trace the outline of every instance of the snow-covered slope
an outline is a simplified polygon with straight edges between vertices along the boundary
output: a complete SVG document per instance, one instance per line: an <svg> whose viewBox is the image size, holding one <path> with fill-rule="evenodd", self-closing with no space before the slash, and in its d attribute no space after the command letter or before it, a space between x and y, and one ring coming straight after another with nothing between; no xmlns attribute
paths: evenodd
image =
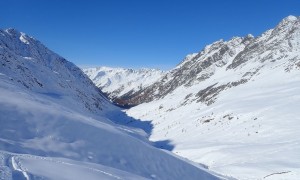
<svg viewBox="0 0 300 180"><path fill-rule="evenodd" d="M124 99L129 96L138 91L152 84L160 78L161 78L164 72L156 69L140 69L136 70L132 69L119 68L101 67L95 68L89 68L83 69L83 72L88 75L88 76L103 92L107 93L110 98L114 100L119 99Z"/></svg>
<svg viewBox="0 0 300 180"><path fill-rule="evenodd" d="M142 120L152 120L153 130L149 140L155 141L170 140L174 147L173 152L196 162L205 164L213 171L240 179L299 179L300 175L300 70L300 17L289 16L281 21L276 27L255 38L250 35L243 37L236 37L228 41L221 40L207 46L197 54L191 55L176 67L152 85L133 95L130 100L132 103L147 102L132 108L127 111L129 115Z"/></svg>
<svg viewBox="0 0 300 180"><path fill-rule="evenodd" d="M0 179L139 179L218 179L200 166L189 164L186 160L182 160L169 153L153 147L146 139L147 135L141 129L131 128L113 123L119 121L126 121L128 117L108 101L81 70L71 63L49 50L38 41L13 29L0 30L0 167Z"/></svg>

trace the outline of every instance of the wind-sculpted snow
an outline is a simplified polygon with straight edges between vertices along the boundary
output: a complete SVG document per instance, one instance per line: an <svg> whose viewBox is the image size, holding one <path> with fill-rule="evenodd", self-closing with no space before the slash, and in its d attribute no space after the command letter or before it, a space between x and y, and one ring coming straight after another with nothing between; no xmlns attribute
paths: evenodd
<svg viewBox="0 0 300 180"><path fill-rule="evenodd" d="M200 166L190 164L187 160L183 160L171 154L156 148L146 139L148 135L140 129L113 123L116 122L126 122L129 118L121 110L110 103L81 70L71 63L49 50L36 40L24 34L12 29L0 30L0 158L0 179L108 179L219 179Z"/></svg>

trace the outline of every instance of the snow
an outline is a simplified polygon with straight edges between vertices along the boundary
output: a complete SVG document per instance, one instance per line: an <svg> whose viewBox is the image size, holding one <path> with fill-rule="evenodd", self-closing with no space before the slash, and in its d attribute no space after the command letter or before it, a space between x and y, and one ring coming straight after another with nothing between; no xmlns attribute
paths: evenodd
<svg viewBox="0 0 300 180"><path fill-rule="evenodd" d="M290 15L289 16L284 19L284 20L291 21L296 21L298 18L296 16Z"/></svg>
<svg viewBox="0 0 300 180"><path fill-rule="evenodd" d="M11 160L13 169L16 171L17 171L21 172L23 177L27 180L29 180L30 179L26 171L24 170L20 167L19 168L19 163L16 162L15 157L12 157Z"/></svg>
<svg viewBox="0 0 300 180"><path fill-rule="evenodd" d="M106 179L110 180L110 179L114 180L119 179L147 179L142 177L112 168L91 163L85 163L77 161L61 158L50 158L37 156L27 155L16 155L11 157L13 168L16 170L21 171L26 179L30 179L32 177L41 177L49 179L92 179L90 180L97 179ZM26 172L30 173L30 177L29 176Z"/></svg>
<svg viewBox="0 0 300 180"><path fill-rule="evenodd" d="M0 101L1 125L0 130L1 134L0 145L1 149L9 152L21 154L29 154L37 156L57 157L61 157L72 160L78 161L77 165L83 162L88 162L114 168L116 169L147 178L154 174L161 179L178 179L195 177L214 178L210 175L191 165L163 152L153 147L148 143L135 138L121 128L114 124L108 124L106 119L99 116L97 119L91 118L91 114L80 114L71 107L77 104L69 104L68 108L63 105L59 104L60 99L46 99L44 95L28 92L7 83L2 79L0 85ZM34 173L40 172L44 176L51 176L59 166L46 162L33 161L24 161L26 169L19 170L37 175L42 175ZM36 167L30 167L35 163L41 163L49 174L45 174ZM71 167L67 166L65 171L78 172L76 167ZM85 167L78 167L80 170ZM64 176L73 177L67 174ZM91 177L97 176L92 174ZM87 176L90 176L88 172Z"/></svg>
<svg viewBox="0 0 300 180"><path fill-rule="evenodd" d="M217 63L201 71L196 77L201 77L202 74L210 74L209 78L200 81L194 80L192 85L186 85L189 79L169 93L150 102L141 104L126 111L128 115L143 121L151 121L153 129L149 140L154 141L169 141L173 145L172 152L198 163L207 165L210 170L226 176L243 180L270 179L299 179L300 173L300 114L299 110L300 104L300 58L299 54L300 46L300 28L299 18L288 17L289 22L283 21L275 28L254 39L248 44L239 44L241 38L234 38L228 42L220 41L207 46L199 54L197 58L185 60L167 75L166 82L160 84L166 84L174 79L173 74L185 64L196 69L197 65L214 54L218 54L218 46L227 45L232 53L224 55L221 61L226 64L220 67ZM233 86L228 86L217 94L207 95L214 100L210 105L205 101L199 101L198 93L213 85L217 87L239 81L247 78L247 82ZM241 52L242 59L248 60L234 68L227 68L234 62L236 55ZM186 68L183 73L188 73ZM157 90L156 94L161 93ZM181 82L180 78L177 82Z"/></svg>
<svg viewBox="0 0 300 180"><path fill-rule="evenodd" d="M155 69L145 69L147 68L137 70L131 69L120 68L100 67L95 68L87 68L82 71L91 79L92 79L96 86L100 87L103 92L108 93L111 98L119 97L128 93L136 92L137 91L152 84L154 82L158 80L165 72Z"/></svg>
<svg viewBox="0 0 300 180"><path fill-rule="evenodd" d="M5 179L118 179L219 179L224 177L211 172L203 167L182 159L172 154L156 148L147 140L148 134L137 127L130 127L115 123L124 122L135 120L130 118L119 109L111 104L106 98L83 73L79 68L51 51L34 39L30 37L30 44L25 44L18 39L21 33L12 29L1 31L4 35L0 40L0 52L1 71L0 83L0 178ZM29 57L36 60L35 63L23 57Z"/></svg>
<svg viewBox="0 0 300 180"><path fill-rule="evenodd" d="M190 92L195 92L196 86L189 90L185 89L179 89L172 94L163 99L148 103L142 104L127 111L129 115L142 120L152 120L154 127L150 140L154 141L163 140L170 140L174 146L173 152L196 162L207 165L209 169L227 176L232 176L239 179L262 179L269 174L288 171L289 173L281 174L277 174L267 177L271 179L281 178L290 179L297 179L300 175L300 153L300 136L299 132L300 124L300 116L298 108L300 105L300 80L299 72L295 72L290 74L281 73L273 74L266 72L266 74L261 74L260 78L250 83L234 88L227 90L223 93L215 103L209 106L197 103L192 103L185 106L179 106L186 95ZM157 108L162 105L163 109ZM172 108L176 110L167 111Z"/></svg>
<svg viewBox="0 0 300 180"><path fill-rule="evenodd" d="M229 41L221 40L207 46L200 52L189 55L175 68L167 73L158 70L146 69L137 70L105 67L87 69L83 70L95 83L112 97L118 97L152 87L156 82L163 87L172 85L176 87L163 95L160 89L154 89L153 94L158 96L148 103L141 104L123 112L112 104L76 66L48 49L39 42L13 29L0 30L0 63L0 179L177 179L292 179L300 179L300 114L299 110L300 102L300 55L300 38L299 17L288 16L275 28L267 31L256 39L250 35L244 38L235 37ZM213 63L204 64L209 58ZM225 87L218 92L218 87ZM157 149L153 145L158 146L163 149Z"/></svg>
<svg viewBox="0 0 300 180"><path fill-rule="evenodd" d="M21 39L19 40L26 44L30 44L28 40L27 41L26 37L24 33L21 33L21 35L19 39Z"/></svg>

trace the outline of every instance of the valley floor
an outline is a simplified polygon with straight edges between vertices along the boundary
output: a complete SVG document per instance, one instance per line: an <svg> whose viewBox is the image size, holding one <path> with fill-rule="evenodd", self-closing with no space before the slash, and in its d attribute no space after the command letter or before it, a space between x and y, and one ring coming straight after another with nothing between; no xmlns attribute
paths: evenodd
<svg viewBox="0 0 300 180"><path fill-rule="evenodd" d="M126 111L128 115L143 121L152 121L153 129L150 139L152 141L168 141L173 148L169 149L174 153L198 163L205 164L211 170L226 176L232 177L243 180L272 179L292 179L297 180L300 176L300 136L299 131L300 127L299 110L300 105L299 86L300 78L296 74L262 74L262 79L225 91L213 104L209 106L194 102L187 105L181 105L184 99L186 93L184 88L174 92L163 99L152 102L139 105ZM195 90L185 90L191 92L197 92L196 88ZM290 79L283 81L279 81L279 79Z"/></svg>

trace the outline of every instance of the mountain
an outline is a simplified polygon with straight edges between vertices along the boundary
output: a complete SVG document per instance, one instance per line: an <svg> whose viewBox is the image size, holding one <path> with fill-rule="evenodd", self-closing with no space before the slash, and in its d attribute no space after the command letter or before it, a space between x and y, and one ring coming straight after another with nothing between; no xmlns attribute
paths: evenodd
<svg viewBox="0 0 300 180"><path fill-rule="evenodd" d="M205 167L198 165L156 148L147 140L148 134L140 129L122 125L118 122L137 121L127 116L117 107L112 104L105 96L79 68L47 48L38 41L14 29L0 30L0 158L0 179L140 179L221 179L221 176L213 175Z"/></svg>
<svg viewBox="0 0 300 180"><path fill-rule="evenodd" d="M86 68L82 70L95 84L98 87L109 96L112 100L118 104L127 104L123 102L124 99L152 84L160 78L165 74L163 71L155 69L137 69L139 70L120 68L99 67L95 68Z"/></svg>
<svg viewBox="0 0 300 180"><path fill-rule="evenodd" d="M11 82L23 87L28 90L49 96L59 98L67 95L75 100L81 102L77 108L79 112L83 109L95 112L101 112L105 109L110 109L105 107L112 107L112 106L102 93L98 89L94 87L93 83L84 75L80 69L73 64L49 50L38 41L14 29L9 29L7 30L1 30L0 34L1 36L1 47L0 51L1 63L1 73L11 80Z"/></svg>
<svg viewBox="0 0 300 180"><path fill-rule="evenodd" d="M300 130L300 17L290 16L284 19L274 28L269 30L257 37L250 35L243 37L235 37L228 41L220 40L207 46L198 53L187 56L178 66L171 70L151 85L127 97L126 101L130 104L141 104L126 111L127 114L142 121L152 121L153 129L149 140L156 141L169 140L174 147L172 151L177 154L198 163L206 164L210 170L239 179L298 179L300 175Z"/></svg>

